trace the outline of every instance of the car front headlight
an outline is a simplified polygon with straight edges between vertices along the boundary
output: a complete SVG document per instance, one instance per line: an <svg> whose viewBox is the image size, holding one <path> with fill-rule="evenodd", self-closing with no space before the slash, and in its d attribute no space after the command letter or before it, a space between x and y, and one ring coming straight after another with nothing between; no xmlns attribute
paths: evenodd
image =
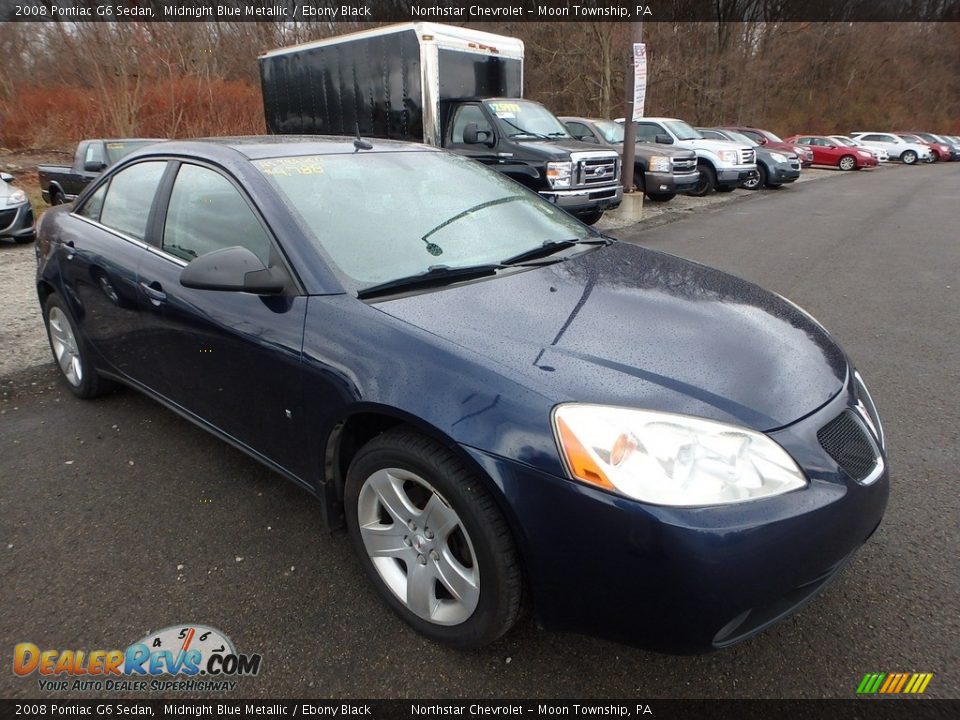
<svg viewBox="0 0 960 720"><path fill-rule="evenodd" d="M720 160L726 163L733 164L738 164L739 160L738 152L735 150L723 150L718 153Z"/></svg>
<svg viewBox="0 0 960 720"><path fill-rule="evenodd" d="M552 161L547 163L547 168L546 175L551 188L569 188L571 184L572 172L572 162L566 161Z"/></svg>
<svg viewBox="0 0 960 720"><path fill-rule="evenodd" d="M25 192L20 189L15 189L7 198L7 206L19 205L27 201L27 197Z"/></svg>
<svg viewBox="0 0 960 720"><path fill-rule="evenodd" d="M567 470L574 479L647 503L669 506L704 506L732 504L781 494L806 487L807 479L789 454L767 435L734 425L683 415L618 407L586 404L562 404L555 408L552 418L555 433Z"/></svg>
<svg viewBox="0 0 960 720"><path fill-rule="evenodd" d="M672 165L669 157L665 156L655 156L650 157L649 167L651 172L670 172L672 169Z"/></svg>
<svg viewBox="0 0 960 720"><path fill-rule="evenodd" d="M772 159L777 163L783 163L787 161L787 157L784 155L779 153L771 152L770 154Z"/></svg>

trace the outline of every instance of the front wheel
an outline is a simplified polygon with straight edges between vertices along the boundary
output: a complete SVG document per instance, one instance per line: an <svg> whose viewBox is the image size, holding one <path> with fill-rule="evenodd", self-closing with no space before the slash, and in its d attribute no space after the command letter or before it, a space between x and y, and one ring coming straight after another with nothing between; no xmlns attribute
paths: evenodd
<svg viewBox="0 0 960 720"><path fill-rule="evenodd" d="M59 191L55 189L50 189L50 202L51 206L55 206L63 204L64 200L62 195Z"/></svg>
<svg viewBox="0 0 960 720"><path fill-rule="evenodd" d="M667 202L671 200L676 197L676 193L667 192L663 193L649 192L645 196L650 200L654 202Z"/></svg>
<svg viewBox="0 0 960 720"><path fill-rule="evenodd" d="M602 210L593 211L575 215L580 221L587 225L593 225L600 220L603 214Z"/></svg>
<svg viewBox="0 0 960 720"><path fill-rule="evenodd" d="M838 166L841 170L848 171L854 170L856 167L856 160L853 156L849 155L845 155L838 161Z"/></svg>
<svg viewBox="0 0 960 720"><path fill-rule="evenodd" d="M756 177L753 177L745 181L742 185L743 188L749 190L757 190L767 185L768 174L765 167L759 163L757 167L758 172Z"/></svg>
<svg viewBox="0 0 960 720"><path fill-rule="evenodd" d="M918 157L916 151L908 150L903 152L900 159L904 164L911 165L916 164Z"/></svg>
<svg viewBox="0 0 960 720"><path fill-rule="evenodd" d="M698 164L698 181L696 185L688 194L695 197L703 197L716 187L716 174L712 167L706 164Z"/></svg>
<svg viewBox="0 0 960 720"><path fill-rule="evenodd" d="M90 351L79 334L62 299L57 294L50 294L43 307L43 315L52 352L59 369L71 392L81 398L91 398L103 393L108 385L99 376L91 358Z"/></svg>
<svg viewBox="0 0 960 720"><path fill-rule="evenodd" d="M505 634L516 621L520 612L522 585L519 561L507 523L480 478L444 446L424 436L401 430L382 434L360 449L347 474L344 497L346 519L351 540L371 581L385 601L406 622L428 638L462 649L482 646Z"/></svg>

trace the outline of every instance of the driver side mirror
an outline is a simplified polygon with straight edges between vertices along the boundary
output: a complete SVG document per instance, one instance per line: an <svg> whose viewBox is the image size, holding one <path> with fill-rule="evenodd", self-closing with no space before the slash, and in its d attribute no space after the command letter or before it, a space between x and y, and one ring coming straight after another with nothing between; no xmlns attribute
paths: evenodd
<svg viewBox="0 0 960 720"><path fill-rule="evenodd" d="M285 271L280 267L266 268L258 257L248 249L240 246L232 246L201 255L190 262L182 270L180 276L180 284L185 287L195 289L234 292L247 292L259 295L280 294L288 284L289 279Z"/></svg>
<svg viewBox="0 0 960 720"><path fill-rule="evenodd" d="M103 171L108 166L105 162L97 160L85 161L83 168L87 172L93 172L98 173Z"/></svg>
<svg viewBox="0 0 960 720"><path fill-rule="evenodd" d="M660 144L673 144L673 140L672 137L666 134L657 134L655 137L655 143Z"/></svg>
<svg viewBox="0 0 960 720"><path fill-rule="evenodd" d="M492 131L488 130L480 130L477 123L471 122L465 126L463 136L465 144L479 144L483 143L490 144L493 136Z"/></svg>
<svg viewBox="0 0 960 720"><path fill-rule="evenodd" d="M599 142L591 133L586 135L578 136L574 136L576 140L589 143L595 144L599 144Z"/></svg>
<svg viewBox="0 0 960 720"><path fill-rule="evenodd" d="M12 183L16 180L13 175L4 172L0 174L0 181L8 183Z"/></svg>

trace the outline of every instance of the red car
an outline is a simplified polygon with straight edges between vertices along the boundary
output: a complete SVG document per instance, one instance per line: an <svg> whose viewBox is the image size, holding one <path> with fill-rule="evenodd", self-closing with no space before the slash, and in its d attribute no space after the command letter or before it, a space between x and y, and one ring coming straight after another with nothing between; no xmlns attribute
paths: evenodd
<svg viewBox="0 0 960 720"><path fill-rule="evenodd" d="M817 165L825 165L838 167L842 170L859 170L865 167L876 167L878 163L876 157L865 149L839 145L831 138L825 136L809 135L794 135L785 141L808 147L813 152L814 158L813 163Z"/></svg>
<svg viewBox="0 0 960 720"><path fill-rule="evenodd" d="M779 150L796 154L800 160L802 167L808 167L814 163L814 153L807 147L784 141L775 134L766 130L748 127L726 126L719 129L735 131L745 135L767 149L774 151Z"/></svg>

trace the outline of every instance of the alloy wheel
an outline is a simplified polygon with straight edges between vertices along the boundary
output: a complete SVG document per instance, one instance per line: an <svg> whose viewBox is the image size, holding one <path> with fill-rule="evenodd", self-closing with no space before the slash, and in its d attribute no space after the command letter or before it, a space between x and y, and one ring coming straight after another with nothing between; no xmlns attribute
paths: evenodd
<svg viewBox="0 0 960 720"><path fill-rule="evenodd" d="M360 536L365 550L379 576L392 593L413 613L424 620L441 625L457 625L467 620L477 607L480 597L479 565L473 544L460 517L443 496L424 479L411 471L397 468L385 468L375 472L364 481L357 500L357 513Z"/></svg>
<svg viewBox="0 0 960 720"><path fill-rule="evenodd" d="M48 330L51 344L55 358L67 381L74 387L79 387L83 380L83 367L77 342L71 325L65 313L58 307L51 307L48 317Z"/></svg>

